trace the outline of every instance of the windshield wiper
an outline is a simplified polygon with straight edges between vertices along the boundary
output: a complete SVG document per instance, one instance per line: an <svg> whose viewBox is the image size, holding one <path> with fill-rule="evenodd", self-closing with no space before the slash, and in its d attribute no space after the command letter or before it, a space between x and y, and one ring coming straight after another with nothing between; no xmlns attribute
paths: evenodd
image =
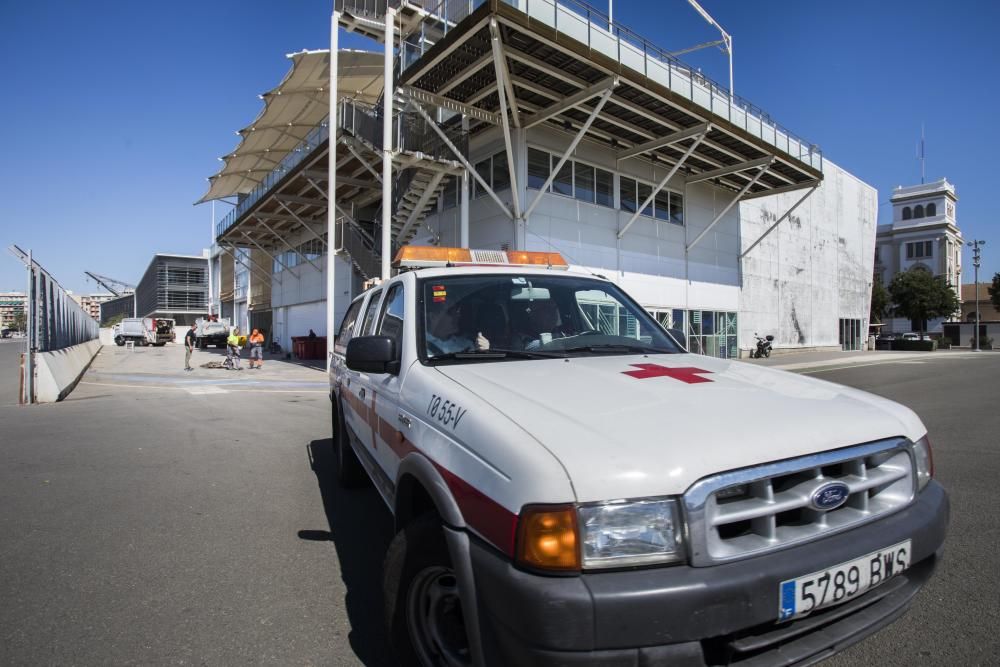
<svg viewBox="0 0 1000 667"><path fill-rule="evenodd" d="M531 351L498 349L491 349L487 350L474 350L446 353L428 357L427 361L458 360L494 360L510 358L530 359L551 358L561 358L566 356L565 354L552 352Z"/></svg>
<svg viewBox="0 0 1000 667"><path fill-rule="evenodd" d="M600 344L596 345L582 346L567 348L563 351L570 353L577 352L590 352L596 354L606 354L655 353L674 353L670 350L645 346L621 344Z"/></svg>

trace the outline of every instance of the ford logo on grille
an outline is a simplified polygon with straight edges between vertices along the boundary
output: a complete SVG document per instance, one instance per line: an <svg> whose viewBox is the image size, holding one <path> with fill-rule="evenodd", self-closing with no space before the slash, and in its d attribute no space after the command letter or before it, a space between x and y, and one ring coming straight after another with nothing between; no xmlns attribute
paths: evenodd
<svg viewBox="0 0 1000 667"><path fill-rule="evenodd" d="M841 482L831 482L821 486L814 491L810 500L813 507L818 510L825 511L836 509L845 503L849 496L849 487L845 484Z"/></svg>

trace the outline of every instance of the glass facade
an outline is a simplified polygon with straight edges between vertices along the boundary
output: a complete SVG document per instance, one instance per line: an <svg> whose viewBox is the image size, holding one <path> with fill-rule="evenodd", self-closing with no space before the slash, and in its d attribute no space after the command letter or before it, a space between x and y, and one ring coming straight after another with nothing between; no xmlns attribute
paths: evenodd
<svg viewBox="0 0 1000 667"><path fill-rule="evenodd" d="M725 311L669 309L653 309L649 311L664 328L671 329L683 333L684 337L680 342L685 345L689 352L723 358L739 358L737 334L737 313Z"/></svg>
<svg viewBox="0 0 1000 667"><path fill-rule="evenodd" d="M839 341L843 350L848 351L852 351L861 350L863 341L862 336L862 320L858 319L839 319L840 333Z"/></svg>

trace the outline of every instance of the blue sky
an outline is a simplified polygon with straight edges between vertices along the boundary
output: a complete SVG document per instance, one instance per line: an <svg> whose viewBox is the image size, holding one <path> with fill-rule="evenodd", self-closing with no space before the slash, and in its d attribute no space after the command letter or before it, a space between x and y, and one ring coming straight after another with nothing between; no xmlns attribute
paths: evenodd
<svg viewBox="0 0 1000 667"><path fill-rule="evenodd" d="M5 100L0 106L0 244L30 247L66 288L81 292L100 291L83 276L84 269L136 283L155 252L198 253L209 244L211 205L193 206L220 165L216 158L236 146L235 131L253 119L262 105L256 96L275 85L288 69L285 53L328 46L330 1L98 2L0 2L0 80ZM986 239L981 277L1000 271L1000 238L990 193L996 190L993 164L1000 149L995 120L1000 99L996 84L1000 55L991 31L1000 18L1000 3L907 1L891 2L834 2L702 0L703 4L735 38L735 89L797 134L821 146L827 157L879 189L880 220L887 221L892 187L919 182L920 170L915 154L922 122L926 125L928 181L945 176L958 186L958 220L966 238ZM681 49L716 37L683 0L616 0L614 17L664 48ZM714 50L684 57L721 82L728 78L725 55ZM0 290L23 288L25 278L18 262L5 253L0 263ZM341 36L341 47L367 48L372 44L354 36ZM972 282L971 252L965 252L964 282ZM218 218L229 208L219 204Z"/></svg>

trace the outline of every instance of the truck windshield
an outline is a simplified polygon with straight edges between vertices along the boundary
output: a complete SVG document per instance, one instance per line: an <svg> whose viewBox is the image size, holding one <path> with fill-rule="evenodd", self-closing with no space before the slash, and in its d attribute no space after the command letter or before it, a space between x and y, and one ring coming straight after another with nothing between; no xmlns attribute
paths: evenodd
<svg viewBox="0 0 1000 667"><path fill-rule="evenodd" d="M423 359L464 363L501 360L590 355L684 352L679 345L642 309L613 284L602 280L558 275L466 274L421 280L418 325L418 345Z"/></svg>

